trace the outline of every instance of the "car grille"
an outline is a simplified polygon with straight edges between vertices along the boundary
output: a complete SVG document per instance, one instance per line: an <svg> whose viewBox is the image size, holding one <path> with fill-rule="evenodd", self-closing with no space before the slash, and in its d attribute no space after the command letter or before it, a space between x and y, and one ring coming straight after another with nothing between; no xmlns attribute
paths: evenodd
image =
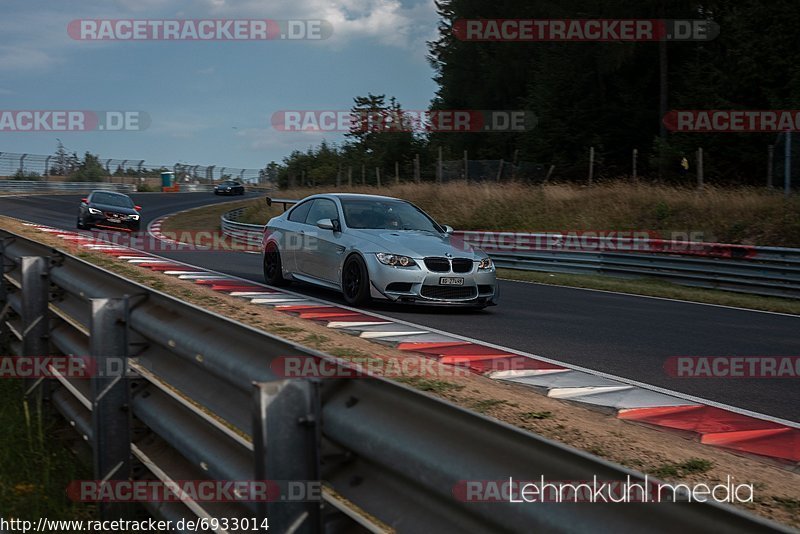
<svg viewBox="0 0 800 534"><path fill-rule="evenodd" d="M446 258L434 257L430 257L424 259L425 266L431 271L436 272L450 272L450 261Z"/></svg>
<svg viewBox="0 0 800 534"><path fill-rule="evenodd" d="M453 272L458 273L468 273L472 271L473 265L473 261L469 259L461 258L457 258L452 260L452 266Z"/></svg>
<svg viewBox="0 0 800 534"><path fill-rule="evenodd" d="M474 298L477 296L476 287L452 286L423 285L421 292L421 295L427 298L449 300L466 300Z"/></svg>
<svg viewBox="0 0 800 534"><path fill-rule="evenodd" d="M118 218L122 219L127 217L125 215L112 212L104 212L105 217L112 218Z"/></svg>

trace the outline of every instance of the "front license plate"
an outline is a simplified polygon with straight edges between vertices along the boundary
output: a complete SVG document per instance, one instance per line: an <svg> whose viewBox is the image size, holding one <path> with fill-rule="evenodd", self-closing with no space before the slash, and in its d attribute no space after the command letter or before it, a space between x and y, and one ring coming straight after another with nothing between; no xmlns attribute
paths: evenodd
<svg viewBox="0 0 800 534"><path fill-rule="evenodd" d="M121 219L117 218L110 217L106 219L108 222L117 223L121 222Z"/></svg>
<svg viewBox="0 0 800 534"><path fill-rule="evenodd" d="M440 285L464 285L464 278L458 277L440 277Z"/></svg>

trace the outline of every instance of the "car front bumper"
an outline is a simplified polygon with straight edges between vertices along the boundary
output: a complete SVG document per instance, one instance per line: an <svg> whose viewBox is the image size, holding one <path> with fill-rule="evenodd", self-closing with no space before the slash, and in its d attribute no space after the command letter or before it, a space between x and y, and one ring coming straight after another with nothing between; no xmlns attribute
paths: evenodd
<svg viewBox="0 0 800 534"><path fill-rule="evenodd" d="M109 218L102 214L87 214L84 219L84 223L93 227L116 230L127 231L131 232L140 230L140 220L123 219L117 220L114 218Z"/></svg>
<svg viewBox="0 0 800 534"><path fill-rule="evenodd" d="M371 283L371 296L376 299L383 299L396 302L437 306L458 306L471 307L496 305L499 297L499 289L494 268L490 270L478 270L476 263L470 273L442 272L429 271L421 259L415 259L418 267L412 268L392 267L380 263L374 255L367 255L366 261ZM463 285L443 285L441 278L463 278Z"/></svg>

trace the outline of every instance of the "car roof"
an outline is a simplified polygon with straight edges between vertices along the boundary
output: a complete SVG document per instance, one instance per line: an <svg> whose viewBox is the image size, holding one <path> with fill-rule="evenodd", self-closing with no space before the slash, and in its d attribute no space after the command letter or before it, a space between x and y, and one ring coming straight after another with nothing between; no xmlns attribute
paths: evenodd
<svg viewBox="0 0 800 534"><path fill-rule="evenodd" d="M373 200L378 201L382 200L403 201L402 199L387 196L366 194L346 193L328 193L313 196L318 197L335 197L341 200Z"/></svg>
<svg viewBox="0 0 800 534"><path fill-rule="evenodd" d="M103 190L94 190L89 194L93 195L96 193L104 193L112 195L120 196L124 197L129 198L126 194L113 191Z"/></svg>

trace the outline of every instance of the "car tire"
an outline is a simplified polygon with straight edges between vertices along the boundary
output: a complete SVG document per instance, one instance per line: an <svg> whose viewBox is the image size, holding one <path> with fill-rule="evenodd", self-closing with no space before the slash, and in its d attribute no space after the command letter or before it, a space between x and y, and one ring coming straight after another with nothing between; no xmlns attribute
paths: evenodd
<svg viewBox="0 0 800 534"><path fill-rule="evenodd" d="M263 272L266 283L273 286L284 286L289 285L289 281L284 278L282 272L282 263L278 247L273 243L269 243L264 251L263 260Z"/></svg>
<svg viewBox="0 0 800 534"><path fill-rule="evenodd" d="M82 221L80 217L81 216L78 216L76 224L76 227L79 229L85 229L85 226Z"/></svg>
<svg viewBox="0 0 800 534"><path fill-rule="evenodd" d="M367 304L370 300L370 287L369 274L364 260L358 255L354 254L346 260L342 270L342 290L344 298L349 305L356 306L361 306Z"/></svg>

